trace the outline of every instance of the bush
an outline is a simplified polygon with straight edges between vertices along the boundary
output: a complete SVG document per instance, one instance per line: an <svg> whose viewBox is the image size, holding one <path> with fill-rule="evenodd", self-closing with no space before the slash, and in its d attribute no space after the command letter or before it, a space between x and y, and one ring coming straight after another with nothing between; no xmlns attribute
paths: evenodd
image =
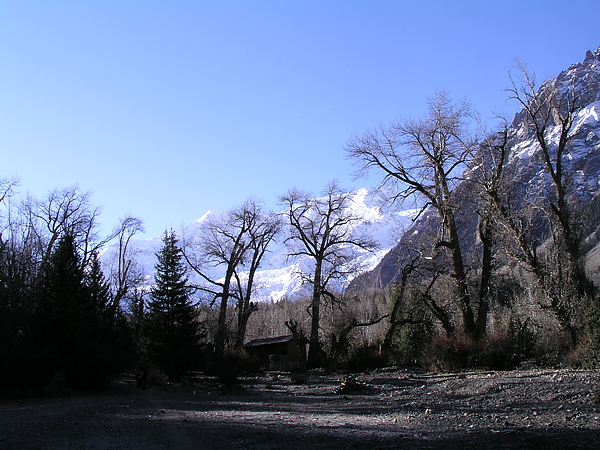
<svg viewBox="0 0 600 450"><path fill-rule="evenodd" d="M225 353L219 360L215 361L211 371L216 375L217 375L221 383L227 387L235 385L237 383L239 375L246 373L251 373L259 371L259 365L257 361L249 356L246 352L242 351L230 350Z"/></svg>
<svg viewBox="0 0 600 450"><path fill-rule="evenodd" d="M565 332L561 330L556 331L547 329L544 333L540 333L537 337L535 345L532 352L532 356L535 360L536 366L556 367L568 360L568 356L573 351L573 347L571 343L571 337Z"/></svg>
<svg viewBox="0 0 600 450"><path fill-rule="evenodd" d="M388 364L388 358L378 347L368 346L362 346L364 347L359 347L353 350L348 357L348 368L353 372L365 372L379 368L386 367Z"/></svg>
<svg viewBox="0 0 600 450"><path fill-rule="evenodd" d="M471 366L475 352L475 343L472 339L462 335L449 337L445 335L437 335L432 338L425 348L421 360L421 364L424 369L436 372L449 372L462 370Z"/></svg>
<svg viewBox="0 0 600 450"><path fill-rule="evenodd" d="M293 383L297 385L302 385L307 383L308 379L308 373L305 371L299 370L295 370L291 372L290 373L290 378L292 382Z"/></svg>
<svg viewBox="0 0 600 450"><path fill-rule="evenodd" d="M515 339L510 334L503 332L498 332L486 337L475 344L475 360L474 362L476 366L483 366L493 370L508 370L516 368L520 364Z"/></svg>
<svg viewBox="0 0 600 450"><path fill-rule="evenodd" d="M537 336L535 332L531 327L529 319L523 321L519 318L511 320L509 327L510 334L513 338L515 347L515 352L520 355L527 356L533 356L537 340Z"/></svg>
<svg viewBox="0 0 600 450"><path fill-rule="evenodd" d="M426 344L429 340L431 335L430 325L426 322L417 324L407 324L399 327L394 337L393 344L393 348L390 352L389 358L398 366L405 367L417 366Z"/></svg>
<svg viewBox="0 0 600 450"><path fill-rule="evenodd" d="M595 369L600 368L600 329L597 324L600 323L600 304L597 299L592 299L584 298L575 318L579 328L579 341L575 347L566 357L566 364L579 368L588 369Z"/></svg>
<svg viewBox="0 0 600 450"><path fill-rule="evenodd" d="M426 346L421 361L422 366L428 370L436 372L454 372L472 368L488 368L494 370L507 370L515 368L519 362L516 353L515 340L509 333L499 332L483 338L477 341L464 335L459 335L450 337L443 335L435 336Z"/></svg>
<svg viewBox="0 0 600 450"><path fill-rule="evenodd" d="M577 346L565 356L564 361L567 366L580 369L593 370L600 367L600 349L598 343L588 337L586 338L581 338Z"/></svg>
<svg viewBox="0 0 600 450"><path fill-rule="evenodd" d="M155 386L164 386L168 385L169 379L165 372L155 367L151 367L148 372L147 384Z"/></svg>

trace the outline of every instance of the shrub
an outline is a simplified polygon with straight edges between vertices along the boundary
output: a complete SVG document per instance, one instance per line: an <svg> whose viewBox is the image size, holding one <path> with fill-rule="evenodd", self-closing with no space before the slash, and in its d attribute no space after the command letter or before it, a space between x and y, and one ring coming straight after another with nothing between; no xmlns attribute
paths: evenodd
<svg viewBox="0 0 600 450"><path fill-rule="evenodd" d="M600 350L599 343L594 340L592 335L592 337L581 338L577 346L564 357L564 362L567 366L580 369L594 370L600 367Z"/></svg>
<svg viewBox="0 0 600 450"><path fill-rule="evenodd" d="M475 353L475 342L469 337L462 335L455 336L437 335L432 338L425 348L421 360L421 364L425 369L436 372L458 371L470 367Z"/></svg>
<svg viewBox="0 0 600 450"><path fill-rule="evenodd" d="M573 350L571 342L571 337L565 332L561 330L546 330L537 336L536 342L532 352L532 357L534 357L536 365L540 366L555 367L566 361L569 355Z"/></svg>
<svg viewBox="0 0 600 450"><path fill-rule="evenodd" d="M507 370L516 368L519 364L516 343L514 337L508 333L504 332L498 332L488 336L476 343L474 348L475 354L474 364L478 366L483 366L493 370Z"/></svg>
<svg viewBox="0 0 600 450"><path fill-rule="evenodd" d="M293 383L297 385L302 385L307 383L308 379L308 373L305 371L299 370L295 370L291 372L290 373L290 378L292 382Z"/></svg>
<svg viewBox="0 0 600 450"><path fill-rule="evenodd" d="M155 367L151 367L148 372L147 384L155 386L164 386L168 385L169 378L165 372Z"/></svg>
<svg viewBox="0 0 600 450"><path fill-rule="evenodd" d="M425 369L438 372L453 372L478 367L483 367L495 370L506 370L514 368L518 365L518 359L516 353L515 338L507 332L497 332L479 340L475 340L464 335L451 336L441 335L435 336L426 346L421 362Z"/></svg>
<svg viewBox="0 0 600 450"><path fill-rule="evenodd" d="M393 344L393 349L390 353L390 359L397 365L403 367L417 366L426 345L429 340L431 335L430 324L425 322L417 324L407 324L399 327L394 337Z"/></svg>
<svg viewBox="0 0 600 450"><path fill-rule="evenodd" d="M364 372L384 367L388 365L388 358L378 347L368 346L362 346L353 350L348 357L348 368L354 372Z"/></svg>
<svg viewBox="0 0 600 450"><path fill-rule="evenodd" d="M518 318L511 320L509 327L510 334L513 338L516 353L525 356L529 356L533 355L537 340L537 336L535 332L531 327L529 319L523 321Z"/></svg>
<svg viewBox="0 0 600 450"><path fill-rule="evenodd" d="M596 383L595 387L594 385L593 396L594 402L596 405L600 405L600 385Z"/></svg>
<svg viewBox="0 0 600 450"><path fill-rule="evenodd" d="M573 350L566 356L566 363L571 366L586 369L596 369L600 367L600 329L597 324L600 323L600 304L597 299L590 299L586 297L582 300L581 305L576 314L575 319L579 328L579 341Z"/></svg>
<svg viewBox="0 0 600 450"><path fill-rule="evenodd" d="M221 383L227 387L235 385L237 383L239 374L257 372L259 369L259 365L257 361L249 356L246 352L242 351L231 350L226 352L219 360L214 363L213 370L214 374L217 375Z"/></svg>

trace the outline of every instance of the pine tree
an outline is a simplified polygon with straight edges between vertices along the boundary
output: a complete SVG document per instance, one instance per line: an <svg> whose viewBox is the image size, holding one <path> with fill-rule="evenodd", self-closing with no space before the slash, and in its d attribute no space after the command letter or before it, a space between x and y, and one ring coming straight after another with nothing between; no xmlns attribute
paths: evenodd
<svg viewBox="0 0 600 450"><path fill-rule="evenodd" d="M74 238L67 234L61 238L56 248L43 268L39 285L32 329L33 336L32 349L36 362L34 380L40 386L55 375L62 373L66 382L74 387L93 388L102 388L119 367L115 362L122 349L117 344L114 317L107 317L107 305L111 304L106 284L97 261L93 263L88 274L85 270L76 249Z"/></svg>
<svg viewBox="0 0 600 450"><path fill-rule="evenodd" d="M23 337L29 333L32 302L30 284L34 264L31 264L12 242L3 241L0 235L0 392L27 383L27 374L31 371L29 358Z"/></svg>
<svg viewBox="0 0 600 450"><path fill-rule="evenodd" d="M34 339L34 349L39 357L35 375L40 385L60 372L64 372L66 377L71 378L71 364L81 354L80 346L89 336L83 335L87 329L87 324L83 327L85 309L81 303L84 293L83 279L84 274L79 261L72 236L67 235L61 238L56 248L42 268L33 327Z"/></svg>
<svg viewBox="0 0 600 450"><path fill-rule="evenodd" d="M111 375L118 373L128 365L135 351L133 337L130 327L121 309L110 292L110 287L103 274L97 254L94 254L89 262L91 266L85 274L84 283L86 294L92 310L96 311L96 329L88 343L90 354L94 355L94 363L87 366L94 368L93 373L87 376L88 383L99 385L109 379Z"/></svg>
<svg viewBox="0 0 600 450"><path fill-rule="evenodd" d="M149 303L149 311L146 321L146 335L147 348L150 358L173 380L179 380L184 372L192 368L197 359L198 351L198 325L196 311L190 299L190 290L181 248L177 245L178 241L173 231L164 233L163 246L157 254L158 261L156 265L155 284L151 290L151 299Z"/></svg>

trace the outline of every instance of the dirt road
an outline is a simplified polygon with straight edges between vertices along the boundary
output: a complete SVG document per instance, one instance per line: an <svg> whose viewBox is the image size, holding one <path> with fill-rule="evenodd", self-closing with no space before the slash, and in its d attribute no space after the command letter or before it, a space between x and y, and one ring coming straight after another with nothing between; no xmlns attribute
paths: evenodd
<svg viewBox="0 0 600 450"><path fill-rule="evenodd" d="M433 376L417 375L402 371L387 371L356 377L356 382L342 385L343 375L311 374L306 384L298 385L280 373L242 379L242 386L222 392L214 380L204 378L192 386L149 387L146 391L137 390L132 380L121 380L104 393L60 398L2 402L0 406L0 449L250 449L305 449L480 448L600 448L600 407L596 402L596 391L599 380L597 372L573 371L525 371Z"/></svg>

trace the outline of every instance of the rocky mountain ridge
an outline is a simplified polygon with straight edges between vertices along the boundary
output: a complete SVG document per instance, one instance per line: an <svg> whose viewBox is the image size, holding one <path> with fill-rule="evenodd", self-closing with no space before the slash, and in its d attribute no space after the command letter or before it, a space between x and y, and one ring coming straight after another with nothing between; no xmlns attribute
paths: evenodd
<svg viewBox="0 0 600 450"><path fill-rule="evenodd" d="M600 271L600 170L600 48L594 52L588 51L583 62L576 63L558 75L555 79L544 82L536 93L543 96L550 89L557 89L564 98L570 95L585 100L584 106L577 112L569 134L569 145L563 160L567 183L571 193L576 196L581 207L584 233L584 251L587 255L587 266L593 278L600 278L593 275ZM526 120L526 114L523 110L516 114L508 130L508 157L505 171L511 175L511 199L513 206L518 208L537 198L551 199L553 195L550 179L544 165L534 131ZM410 249L422 244L424 237L434 241L439 229L439 219L431 207L407 231L396 246L387 253L373 270L353 282L353 289L383 287L399 277L400 271L410 259ZM467 247L475 249L477 245L476 230L478 219L474 209L464 207L459 216L459 230ZM549 134L551 145L556 146L559 135L559 125L555 123ZM457 191L466 190L468 186L458 186Z"/></svg>

